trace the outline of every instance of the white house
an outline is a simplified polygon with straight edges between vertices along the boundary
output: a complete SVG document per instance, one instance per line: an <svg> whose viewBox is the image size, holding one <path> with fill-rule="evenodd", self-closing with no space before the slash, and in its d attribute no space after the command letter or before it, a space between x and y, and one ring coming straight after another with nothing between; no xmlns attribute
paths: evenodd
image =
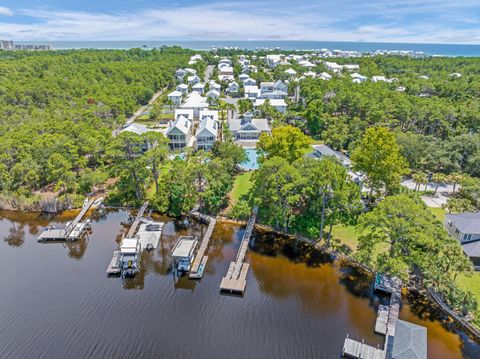
<svg viewBox="0 0 480 359"><path fill-rule="evenodd" d="M234 76L233 67L229 66L224 66L220 68L219 69L219 75L218 77L220 81L227 81L234 80Z"/></svg>
<svg viewBox="0 0 480 359"><path fill-rule="evenodd" d="M245 86L244 89L244 94L245 98L250 99L255 99L260 97L260 89L256 86Z"/></svg>
<svg viewBox="0 0 480 359"><path fill-rule="evenodd" d="M332 79L332 75L331 75L326 72L322 72L318 77L323 80L328 80Z"/></svg>
<svg viewBox="0 0 480 359"><path fill-rule="evenodd" d="M206 110L200 111L199 118L199 120L200 122L207 118L209 118L215 121L218 121L218 117L219 115L218 111L205 109Z"/></svg>
<svg viewBox="0 0 480 359"><path fill-rule="evenodd" d="M191 75L187 77L187 81L189 85L193 85L201 82L200 78L196 75Z"/></svg>
<svg viewBox="0 0 480 359"><path fill-rule="evenodd" d="M175 90L167 95L167 98L175 104L178 105L180 105L182 101L183 95L183 93L179 91Z"/></svg>
<svg viewBox="0 0 480 359"><path fill-rule="evenodd" d="M358 64L345 64L344 66L343 64L343 69L344 69L351 72L352 71L359 71L360 68Z"/></svg>
<svg viewBox="0 0 480 359"><path fill-rule="evenodd" d="M189 109L175 109L174 117L176 120L179 116L183 116L193 122L194 117L194 113L193 110Z"/></svg>
<svg viewBox="0 0 480 359"><path fill-rule="evenodd" d="M380 82L387 82L387 80L385 76L372 76L371 80L375 83Z"/></svg>
<svg viewBox="0 0 480 359"><path fill-rule="evenodd" d="M275 88L275 83L273 82L261 82L260 85L260 89L261 93L268 92L273 92Z"/></svg>
<svg viewBox="0 0 480 359"><path fill-rule="evenodd" d="M196 54L192 56L191 55L190 61L200 61L202 60L202 56L200 54Z"/></svg>
<svg viewBox="0 0 480 359"><path fill-rule="evenodd" d="M187 98L185 102L181 107L182 109L186 109L193 110L194 116L197 117L201 111L209 107L206 98L202 96L197 92L193 91L195 92L190 93Z"/></svg>
<svg viewBox="0 0 480 359"><path fill-rule="evenodd" d="M185 148L189 143L191 138L192 132L192 122L184 116L180 115L175 121L171 122L169 127L165 133L166 137L169 139L169 145L171 150L181 150Z"/></svg>
<svg viewBox="0 0 480 359"><path fill-rule="evenodd" d="M179 68L181 69L176 70L175 75L176 78L180 80L184 78L186 74L187 73L185 69Z"/></svg>
<svg viewBox="0 0 480 359"><path fill-rule="evenodd" d="M209 83L209 89L218 91L219 93L221 90L221 85L212 80Z"/></svg>
<svg viewBox="0 0 480 359"><path fill-rule="evenodd" d="M228 122L229 128L235 140L244 140L257 141L262 132L270 133L271 129L268 123L267 119L257 119L253 118L253 114L249 112L244 114L241 119L230 119Z"/></svg>
<svg viewBox="0 0 480 359"><path fill-rule="evenodd" d="M304 74L303 78L307 77L311 77L313 78L317 77L317 74L316 73L312 71L309 71L305 73Z"/></svg>
<svg viewBox="0 0 480 359"><path fill-rule="evenodd" d="M327 60L324 64L327 68L329 70L335 72L333 73L338 73L342 71L343 67L343 66L338 64L334 62L329 62Z"/></svg>
<svg viewBox="0 0 480 359"><path fill-rule="evenodd" d="M248 78L244 80L243 81L243 85L246 86L252 86L256 85L256 81L253 79L249 77L250 78Z"/></svg>
<svg viewBox="0 0 480 359"><path fill-rule="evenodd" d="M276 99L284 99L287 97L288 93L282 90L275 90L271 92L265 92L261 93L260 98L263 99L269 99L271 100Z"/></svg>
<svg viewBox="0 0 480 359"><path fill-rule="evenodd" d="M216 121L210 117L207 116L200 120L200 124L196 136L196 150L202 150L209 151L217 140L218 136L218 121Z"/></svg>
<svg viewBox="0 0 480 359"><path fill-rule="evenodd" d="M190 68L186 68L184 69L187 74L192 75L197 75L197 71L194 69Z"/></svg>
<svg viewBox="0 0 480 359"><path fill-rule="evenodd" d="M305 60L303 60L298 62L300 66L305 67L305 68L310 69L316 66L315 64L311 63L312 62Z"/></svg>
<svg viewBox="0 0 480 359"><path fill-rule="evenodd" d="M288 92L288 87L285 83L280 80L277 80L274 84L274 90Z"/></svg>
<svg viewBox="0 0 480 359"><path fill-rule="evenodd" d="M182 84L184 83L180 84L176 87L176 90L183 93L183 94L187 94L189 88L187 84Z"/></svg>
<svg viewBox="0 0 480 359"><path fill-rule="evenodd" d="M284 57L284 55L278 54L268 54L267 56L266 54L265 60L268 66L272 68L276 67L283 59Z"/></svg>
<svg viewBox="0 0 480 359"><path fill-rule="evenodd" d="M192 86L192 91L195 91L201 94L203 94L205 88L205 84L201 83L197 83Z"/></svg>
<svg viewBox="0 0 480 359"><path fill-rule="evenodd" d="M467 213L453 214L446 214L445 223L445 227L449 233L461 243L464 252L472 261L476 270L480 270L480 212L465 212Z"/></svg>
<svg viewBox="0 0 480 359"><path fill-rule="evenodd" d="M227 58L222 58L224 59L219 60L218 65L219 69L222 66L227 66L231 67L232 66L232 62L231 60Z"/></svg>
<svg viewBox="0 0 480 359"><path fill-rule="evenodd" d="M218 99L220 96L220 92L214 89L210 89L206 94L207 98L214 99Z"/></svg>
<svg viewBox="0 0 480 359"><path fill-rule="evenodd" d="M455 72L457 73L454 73L450 74L450 77L453 78L459 78L463 75L462 74Z"/></svg>
<svg viewBox="0 0 480 359"><path fill-rule="evenodd" d="M145 133L149 131L148 127L145 125L137 123L131 123L123 128L120 132L131 132L140 135Z"/></svg>
<svg viewBox="0 0 480 359"><path fill-rule="evenodd" d="M287 105L283 99L273 99L271 100L267 100L269 101L269 105L276 109L278 112L282 113L286 113L287 109ZM257 110L257 108L265 103L266 99L256 99L254 103L254 109Z"/></svg>
<svg viewBox="0 0 480 359"><path fill-rule="evenodd" d="M297 74L297 73L294 69L290 68L284 71L284 72L289 75L293 76Z"/></svg>
<svg viewBox="0 0 480 359"><path fill-rule="evenodd" d="M356 82L364 82L368 79L367 77L355 72L350 75L351 76L353 80L359 80L357 81L353 81Z"/></svg>
<svg viewBox="0 0 480 359"><path fill-rule="evenodd" d="M238 77L241 82L242 80L242 82L250 77L248 74L243 73L238 76Z"/></svg>
<svg viewBox="0 0 480 359"><path fill-rule="evenodd" d="M230 82L226 90L229 94L234 94L238 93L239 89L239 85L235 82Z"/></svg>

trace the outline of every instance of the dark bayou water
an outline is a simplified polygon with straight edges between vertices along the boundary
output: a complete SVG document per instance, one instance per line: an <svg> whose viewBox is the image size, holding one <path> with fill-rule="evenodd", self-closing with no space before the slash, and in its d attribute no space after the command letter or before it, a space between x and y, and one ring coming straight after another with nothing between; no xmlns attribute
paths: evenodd
<svg viewBox="0 0 480 359"><path fill-rule="evenodd" d="M107 278L105 270L125 230L121 223L130 214L123 210L109 210L101 215L95 214L89 238L71 244L55 243L49 244L37 243L36 236L48 224L59 225L72 218L75 213L66 213L53 218L32 214L0 211L0 262L2 266L0 277L0 358L279 358L338 358L346 334L374 345L383 343L383 337L373 334L377 301L370 299L371 282L351 268L324 261L318 254L303 256L310 265L299 261L298 248L278 248L270 240L257 239L247 258L251 266L244 297L219 295L219 284L238 248L243 230L240 226L222 223L217 224L208 252L209 260L204 277L200 282L183 278L176 283L170 270L169 253L177 237L186 234L200 235L206 228L198 224L184 225L163 217L167 221L158 249L142 256L142 274L124 284L120 278ZM416 306L410 305L406 298L399 317L428 327L429 358L480 358L480 348L461 333L449 328L420 300Z"/></svg>

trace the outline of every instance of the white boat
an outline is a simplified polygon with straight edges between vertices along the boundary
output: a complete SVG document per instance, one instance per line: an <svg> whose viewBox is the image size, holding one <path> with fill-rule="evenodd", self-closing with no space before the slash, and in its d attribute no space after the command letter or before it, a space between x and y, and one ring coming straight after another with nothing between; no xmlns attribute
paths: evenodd
<svg viewBox="0 0 480 359"><path fill-rule="evenodd" d="M140 271L140 259L141 247L138 238L124 238L121 245L120 250L120 265L121 271L123 276L132 277Z"/></svg>
<svg viewBox="0 0 480 359"><path fill-rule="evenodd" d="M189 271L194 260L198 247L198 242L194 237L181 236L177 242L172 252L173 261L173 265L176 270L181 273L185 273Z"/></svg>

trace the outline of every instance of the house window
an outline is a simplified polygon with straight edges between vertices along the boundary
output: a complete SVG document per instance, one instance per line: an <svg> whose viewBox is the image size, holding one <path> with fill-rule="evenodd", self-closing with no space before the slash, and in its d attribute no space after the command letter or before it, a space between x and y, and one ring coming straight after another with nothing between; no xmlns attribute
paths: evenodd
<svg viewBox="0 0 480 359"><path fill-rule="evenodd" d="M472 238L472 234L465 234L463 240L463 242L466 242L471 240Z"/></svg>

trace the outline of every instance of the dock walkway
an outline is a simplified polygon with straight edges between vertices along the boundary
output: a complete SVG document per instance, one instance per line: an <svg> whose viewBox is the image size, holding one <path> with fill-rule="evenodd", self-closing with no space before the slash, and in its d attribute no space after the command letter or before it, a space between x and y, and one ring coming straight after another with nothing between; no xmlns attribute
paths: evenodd
<svg viewBox="0 0 480 359"><path fill-rule="evenodd" d="M258 212L258 207L254 207L242 239L235 261L230 263L229 269L226 275L222 280L220 286L220 290L232 293L244 293L246 285L246 278L249 267L249 263L244 263L249 242L255 223Z"/></svg>
<svg viewBox="0 0 480 359"><path fill-rule="evenodd" d="M82 208L73 221L71 222L63 229L50 228L44 231L39 235L37 239L39 242L48 241L53 241L57 240L64 241L68 239L72 241L80 238L83 234L87 228L87 223L82 223L81 221L88 211L96 201L95 198L91 198Z"/></svg>
<svg viewBox="0 0 480 359"><path fill-rule="evenodd" d="M190 214L193 216L208 223L207 231L206 231L191 267L189 274L189 278L194 279L200 279L203 275L206 264L208 260L208 256L205 256L205 253L208 247L210 239L216 224L216 219L210 216L205 215L198 212L199 211L195 211Z"/></svg>
<svg viewBox="0 0 480 359"><path fill-rule="evenodd" d="M133 237L147 208L149 204L148 200L147 202L145 202L138 212L135 219L130 228L128 233L127 234L126 238L130 238Z"/></svg>
<svg viewBox="0 0 480 359"><path fill-rule="evenodd" d="M401 283L393 278L386 277L377 275L375 281L374 288L384 293L390 294L389 305L380 305L378 311L375 326L375 332L379 334L385 335L384 350L375 348L361 342L350 339L347 334L342 351L342 356L348 358L369 359L390 358L392 353L396 327L398 319L401 301Z"/></svg>

